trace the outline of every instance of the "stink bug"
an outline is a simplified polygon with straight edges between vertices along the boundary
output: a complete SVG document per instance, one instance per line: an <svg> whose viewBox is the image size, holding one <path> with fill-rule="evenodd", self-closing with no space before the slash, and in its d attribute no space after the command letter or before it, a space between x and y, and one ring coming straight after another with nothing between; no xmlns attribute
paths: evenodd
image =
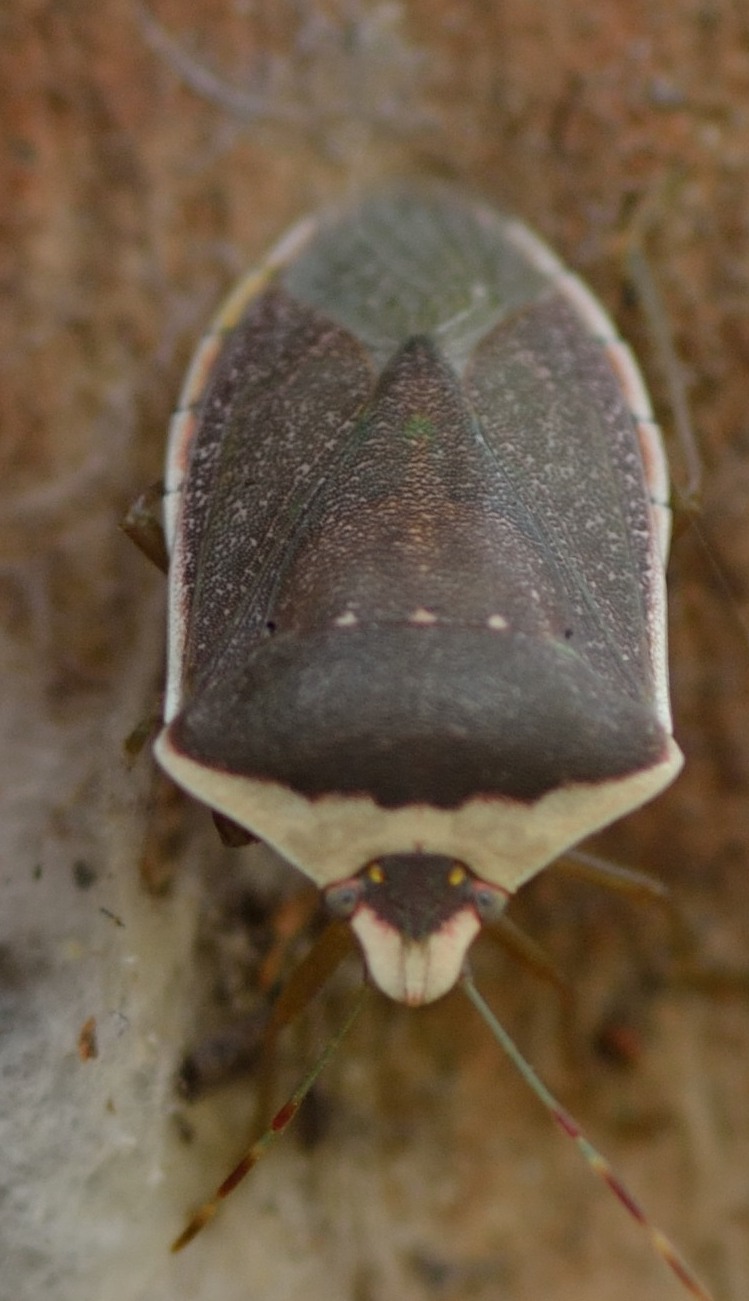
<svg viewBox="0 0 749 1301"><path fill-rule="evenodd" d="M449 191L401 187L345 213L302 222L230 296L196 352L170 432L165 483L165 524L170 559L169 662L164 727L156 743L156 757L174 780L221 815L273 846L318 886L332 911L351 920L372 981L393 998L417 1006L437 999L459 981L513 1055L466 971L466 954L484 919L498 916L516 889L574 843L656 795L677 775L683 759L672 735L666 660L664 564L669 544L668 472L661 440L635 361L590 293L524 225ZM638 1218L643 1216L572 1122L521 1062L539 1096ZM661 1234L651 1230L656 1245L694 1295L708 1296ZM256 1147L220 1190L225 1194L260 1154ZM212 1213L211 1202L178 1241L182 1246ZM308 1084L304 1084L273 1128L283 1128Z"/></svg>

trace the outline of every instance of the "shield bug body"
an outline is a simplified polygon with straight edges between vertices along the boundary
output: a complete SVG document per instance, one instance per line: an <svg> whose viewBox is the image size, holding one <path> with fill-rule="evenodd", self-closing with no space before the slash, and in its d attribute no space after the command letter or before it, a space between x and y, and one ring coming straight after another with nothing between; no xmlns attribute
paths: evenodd
<svg viewBox="0 0 749 1301"><path fill-rule="evenodd" d="M467 950L485 918L496 917L519 886L581 839L656 795L675 777L683 761L671 730L666 657L664 564L669 544L668 472L660 435L633 357L592 295L523 224L448 191L401 187L346 212L301 223L231 295L197 350L170 433L164 502L170 563L169 662L165 725L155 747L159 761L176 782L222 815L267 842L317 884L333 912L349 917L373 981L390 997L418 1006L438 998L460 980L477 1007L482 1002L464 970ZM632 1200L541 1085L538 1094L639 1219ZM708 1296L656 1232L655 1243L695 1296ZM219 1191L224 1196L260 1154L257 1146ZM216 1209L210 1202L176 1244L184 1245Z"/></svg>
<svg viewBox="0 0 749 1301"><path fill-rule="evenodd" d="M350 214L301 224L230 298L196 353L171 430L166 477L166 532L171 555L169 668L165 727L157 743L158 760L180 785L278 850L323 889L332 907L351 916L373 980L390 996L416 1005L436 999L455 983L484 913L495 914L520 885L574 843L655 795L677 775L682 759L671 733L665 648L664 560L669 539L668 467L635 361L592 296L523 225L449 193L401 190L371 200Z"/></svg>

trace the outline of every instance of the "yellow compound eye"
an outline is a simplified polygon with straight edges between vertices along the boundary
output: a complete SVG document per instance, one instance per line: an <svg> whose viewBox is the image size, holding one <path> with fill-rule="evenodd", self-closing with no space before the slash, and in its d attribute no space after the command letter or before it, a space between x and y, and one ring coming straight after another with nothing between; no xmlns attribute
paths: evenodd
<svg viewBox="0 0 749 1301"><path fill-rule="evenodd" d="M367 875L370 881L376 884L382 884L385 879L385 874L380 864L374 863L367 869Z"/></svg>
<svg viewBox="0 0 749 1301"><path fill-rule="evenodd" d="M466 872L464 868L457 864L451 868L451 869L448 875L448 882L452 887L457 887L463 884L466 879Z"/></svg>

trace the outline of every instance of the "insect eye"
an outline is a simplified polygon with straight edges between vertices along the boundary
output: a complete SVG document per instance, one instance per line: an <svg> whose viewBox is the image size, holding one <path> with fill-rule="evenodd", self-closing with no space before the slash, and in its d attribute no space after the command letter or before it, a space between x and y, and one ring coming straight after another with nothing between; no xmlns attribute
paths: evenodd
<svg viewBox="0 0 749 1301"><path fill-rule="evenodd" d="M325 892L325 901L330 912L341 918L348 918L353 914L359 902L362 892L360 883L353 881L347 881L339 885L331 887Z"/></svg>
<svg viewBox="0 0 749 1301"><path fill-rule="evenodd" d="M473 890L472 895L473 904L482 921L488 922L497 921L502 914L507 902L506 896L501 892L486 886L479 885Z"/></svg>

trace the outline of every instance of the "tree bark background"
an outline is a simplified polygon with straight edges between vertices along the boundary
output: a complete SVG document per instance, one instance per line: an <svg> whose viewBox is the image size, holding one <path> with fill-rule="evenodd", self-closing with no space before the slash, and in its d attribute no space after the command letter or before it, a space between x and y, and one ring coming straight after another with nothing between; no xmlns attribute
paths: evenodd
<svg viewBox="0 0 749 1301"><path fill-rule="evenodd" d="M671 659L676 727L687 769L671 791L598 841L604 853L666 879L695 932L693 951L676 952L668 923L653 910L544 872L513 912L545 946L575 987L572 1007L486 945L477 955L479 979L510 1031L724 1301L749 1291L748 637L747 624L749 433L747 406L749 239L749 13L739 0L554 0L307 0L149 0L19 0L0 9L1 78L0 573L3 747L0 1152L0 1296L11 1301L318 1299L661 1301L681 1294L636 1229L581 1166L457 995L420 1014L373 1005L326 1077L327 1133L310 1151L288 1137L184 1256L166 1251L185 1214L222 1176L250 1133L252 1089L239 1084L188 1110L174 1095L174 1074L212 980L200 940L213 900L243 871L270 882L284 870L257 849L228 863L201 811L165 808L145 757L129 766L122 740L154 704L162 665L164 585L117 530L128 501L159 476L167 421L189 354L222 292L296 216L395 174L445 175L520 213L590 282L640 353L668 429L663 380L621 266L622 240L643 201L655 215L647 248L682 362L706 471L698 527L677 530L671 570ZM334 1024L346 974L305 1037L290 1038L282 1079L295 1082L325 1026ZM96 1017L99 1055L83 1061L76 1040L88 1017ZM180 865L160 895L153 877Z"/></svg>

